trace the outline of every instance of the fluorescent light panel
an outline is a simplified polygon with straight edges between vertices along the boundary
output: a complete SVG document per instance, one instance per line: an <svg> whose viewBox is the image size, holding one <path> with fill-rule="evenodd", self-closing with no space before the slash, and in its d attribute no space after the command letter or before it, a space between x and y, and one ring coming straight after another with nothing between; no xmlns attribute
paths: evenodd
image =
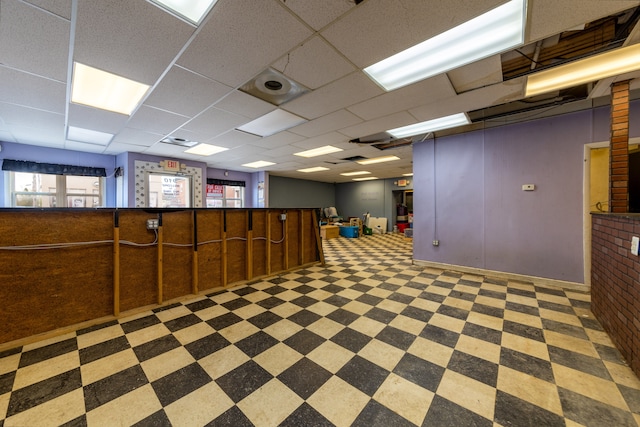
<svg viewBox="0 0 640 427"><path fill-rule="evenodd" d="M529 75L527 81L525 93L526 97L566 88L638 70L640 69L640 43L607 52Z"/></svg>
<svg viewBox="0 0 640 427"><path fill-rule="evenodd" d="M306 119L280 109L276 109L248 123L237 128L239 130L259 136L264 137L269 136L306 122Z"/></svg>
<svg viewBox="0 0 640 427"><path fill-rule="evenodd" d="M396 156L382 156L384 157L380 157L363 160L357 161L358 164L364 165L368 165L372 164L385 162L390 161L399 160L400 158Z"/></svg>
<svg viewBox="0 0 640 427"><path fill-rule="evenodd" d="M195 24L199 24L204 17L215 4L218 0L151 0L154 2Z"/></svg>
<svg viewBox="0 0 640 427"><path fill-rule="evenodd" d="M113 134L82 128L71 126L69 126L67 136L67 140L89 143L92 144L105 146L109 144L112 139L114 135Z"/></svg>
<svg viewBox="0 0 640 427"><path fill-rule="evenodd" d="M310 167L312 168L301 169L297 170L298 172L309 173L323 171L329 170L329 168L323 167Z"/></svg>
<svg viewBox="0 0 640 427"><path fill-rule="evenodd" d="M404 173L406 174L402 174L402 176L406 176L409 177L413 176L413 173Z"/></svg>
<svg viewBox="0 0 640 427"><path fill-rule="evenodd" d="M434 76L522 45L524 41L524 34L526 10L526 0L512 0L507 3L447 31L385 59L364 69L365 73L383 88L388 91Z"/></svg>
<svg viewBox="0 0 640 427"><path fill-rule="evenodd" d="M368 171L355 171L353 172L342 173L339 175L346 176L355 176L369 174L371 173Z"/></svg>
<svg viewBox="0 0 640 427"><path fill-rule="evenodd" d="M204 156L208 156L224 151L228 150L228 148L216 146L209 144L201 143L189 149L184 151L184 153Z"/></svg>
<svg viewBox="0 0 640 427"><path fill-rule="evenodd" d="M329 145L321 147L301 152L295 153L293 155L309 158L336 152L343 151L343 149Z"/></svg>
<svg viewBox="0 0 640 427"><path fill-rule="evenodd" d="M469 124L470 121L466 113L459 113L452 115L443 117L422 122L402 127L389 130L386 132L397 138L402 138L454 127Z"/></svg>
<svg viewBox="0 0 640 427"><path fill-rule="evenodd" d="M123 77L76 62L75 61L72 83L72 92L71 101L75 103L97 108L122 114L130 115L140 102L149 88L149 86Z"/></svg>
<svg viewBox="0 0 640 427"><path fill-rule="evenodd" d="M256 168L260 168L270 166L275 164L275 163L261 160L261 161L252 162L252 163L243 164L242 166L245 167Z"/></svg>
<svg viewBox="0 0 640 427"><path fill-rule="evenodd" d="M364 177L362 178L354 178L351 180L356 181L366 181L379 179L376 177Z"/></svg>

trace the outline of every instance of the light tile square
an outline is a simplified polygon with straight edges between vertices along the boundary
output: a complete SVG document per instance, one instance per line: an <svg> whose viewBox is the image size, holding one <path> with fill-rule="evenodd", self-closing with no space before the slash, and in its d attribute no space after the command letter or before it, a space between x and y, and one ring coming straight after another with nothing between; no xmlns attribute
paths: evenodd
<svg viewBox="0 0 640 427"><path fill-rule="evenodd" d="M205 425L232 407L234 403L215 382L210 382L169 405L164 409L167 416L174 426L182 425L187 426Z"/></svg>
<svg viewBox="0 0 640 427"><path fill-rule="evenodd" d="M80 366L79 351L73 351L68 353L31 365L19 369L16 374L13 387L16 389L22 388L27 386L63 373L79 367Z"/></svg>
<svg viewBox="0 0 640 427"><path fill-rule="evenodd" d="M307 358L313 361L335 375L345 364L355 356L355 354L341 346L330 341L326 341L308 354Z"/></svg>
<svg viewBox="0 0 640 427"><path fill-rule="evenodd" d="M113 339L125 335L119 323L115 325L93 331L92 332L80 335L77 338L78 348L81 349Z"/></svg>
<svg viewBox="0 0 640 427"><path fill-rule="evenodd" d="M555 385L535 377L504 366L499 366L497 386L498 389L563 417L563 411L558 391Z"/></svg>
<svg viewBox="0 0 640 427"><path fill-rule="evenodd" d="M392 373L387 378L372 397L377 401L408 420L417 425L421 425L433 399L434 393L419 386L399 376Z"/></svg>
<svg viewBox="0 0 640 427"><path fill-rule="evenodd" d="M311 396L307 399L307 403L334 424L338 426L347 426L351 425L358 415L369 401L369 397L359 390L353 387L338 377L333 376L318 390Z"/></svg>
<svg viewBox="0 0 640 427"><path fill-rule="evenodd" d="M84 395L82 389L78 389L43 403L35 407L19 413L9 418L4 421L4 426L8 427L17 426L58 426L73 420L85 413Z"/></svg>
<svg viewBox="0 0 640 427"><path fill-rule="evenodd" d="M300 360L304 356L287 345L282 343L279 343L274 346L254 357L253 360L274 376L276 376L280 374Z"/></svg>
<svg viewBox="0 0 640 427"><path fill-rule="evenodd" d="M161 409L162 407L151 385L147 384L107 403L106 403L87 413L87 425L131 425L140 421Z"/></svg>
<svg viewBox="0 0 640 427"><path fill-rule="evenodd" d="M486 341L462 334L458 340L455 349L462 352L481 358L490 362L498 364L500 362L501 346Z"/></svg>
<svg viewBox="0 0 640 427"><path fill-rule="evenodd" d="M152 382L195 362L195 360L187 350L183 347L178 347L141 363L141 366L150 382Z"/></svg>
<svg viewBox="0 0 640 427"><path fill-rule="evenodd" d="M425 339L421 337L417 337L407 351L409 353L428 361L443 367L447 366L454 351L454 349L444 345Z"/></svg>
<svg viewBox="0 0 640 427"><path fill-rule="evenodd" d="M389 371L392 371L405 354L405 352L384 342L374 339L362 348L358 353L358 355L368 360Z"/></svg>
<svg viewBox="0 0 640 427"><path fill-rule="evenodd" d="M235 346L228 346L220 350L199 360L199 364L209 375L214 380L226 374L246 362L251 359L247 355Z"/></svg>
<svg viewBox="0 0 640 427"><path fill-rule="evenodd" d="M275 378L270 381L238 403L238 406L254 425L259 426L276 426L286 419L288 415L303 403L303 399L277 379Z"/></svg>
<svg viewBox="0 0 640 427"><path fill-rule="evenodd" d="M627 411L629 410L626 402L614 382L608 381L582 372L577 370L553 363L552 367L557 387L565 388L590 398Z"/></svg>
<svg viewBox="0 0 640 427"><path fill-rule="evenodd" d="M107 356L86 364L84 364L80 367L83 385L87 385L107 377L138 364L139 362L133 350L131 349L127 349L120 352Z"/></svg>
<svg viewBox="0 0 640 427"><path fill-rule="evenodd" d="M436 393L437 394L469 410L489 419L493 419L496 394L496 389L485 384L450 370L446 370L441 381Z"/></svg>

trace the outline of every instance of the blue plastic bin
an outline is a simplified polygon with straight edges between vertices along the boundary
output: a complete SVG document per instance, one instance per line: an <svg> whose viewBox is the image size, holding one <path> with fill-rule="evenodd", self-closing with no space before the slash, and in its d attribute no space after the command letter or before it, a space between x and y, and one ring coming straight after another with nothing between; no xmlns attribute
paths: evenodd
<svg viewBox="0 0 640 427"><path fill-rule="evenodd" d="M349 238L357 238L358 236L358 226L340 226L339 232L340 236L346 237Z"/></svg>

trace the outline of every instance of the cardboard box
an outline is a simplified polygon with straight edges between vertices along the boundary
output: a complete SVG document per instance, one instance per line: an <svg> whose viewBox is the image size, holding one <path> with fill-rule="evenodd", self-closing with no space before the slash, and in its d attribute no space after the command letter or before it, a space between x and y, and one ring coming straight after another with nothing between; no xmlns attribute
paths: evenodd
<svg viewBox="0 0 640 427"><path fill-rule="evenodd" d="M325 225L320 227L320 234L322 239L328 239L337 238L339 235L339 226L327 225Z"/></svg>

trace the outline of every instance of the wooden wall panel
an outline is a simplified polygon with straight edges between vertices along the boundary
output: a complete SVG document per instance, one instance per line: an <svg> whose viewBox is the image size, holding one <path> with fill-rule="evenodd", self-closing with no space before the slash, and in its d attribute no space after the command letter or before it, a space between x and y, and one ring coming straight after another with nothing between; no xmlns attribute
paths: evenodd
<svg viewBox="0 0 640 427"><path fill-rule="evenodd" d="M314 226L315 222L315 218L313 214L313 210L305 210L300 214L303 219L303 224L305 225L301 231L304 243L302 250L303 254L303 264L311 263L318 259L316 235Z"/></svg>
<svg viewBox="0 0 640 427"><path fill-rule="evenodd" d="M287 231L287 257L288 259L287 268L292 268L301 265L300 256L302 249L300 246L300 210L288 210L286 223Z"/></svg>
<svg viewBox="0 0 640 427"><path fill-rule="evenodd" d="M247 210L226 210L226 219L227 261L227 284L244 280L247 278L246 271L247 263L246 257L247 217Z"/></svg>
<svg viewBox="0 0 640 427"><path fill-rule="evenodd" d="M285 264L284 260L285 252L285 240L284 242L285 229L283 222L279 219L279 215L284 212L277 210L270 210L269 221L268 225L270 230L271 241L269 245L270 255L270 273L272 274L275 272L285 270Z"/></svg>
<svg viewBox="0 0 640 427"><path fill-rule="evenodd" d="M198 210L198 258L199 290L203 290L215 288L223 286L222 277L222 246L223 216L223 211L219 210Z"/></svg>
<svg viewBox="0 0 640 427"><path fill-rule="evenodd" d="M169 212L163 213L163 240L164 244L163 249L163 289L164 301L187 295L192 294L193 230L193 212L189 210L187 211ZM176 247L170 244L190 245Z"/></svg>
<svg viewBox="0 0 640 427"><path fill-rule="evenodd" d="M98 245L80 246L58 249L0 251L0 300L2 304L2 327L0 331L0 342L6 342L112 314L113 303L112 243ZM43 221L41 211L20 209L0 213L0 247L112 240L113 231L113 217L110 211L79 212L72 214L62 211L48 211L47 221Z"/></svg>
<svg viewBox="0 0 640 427"><path fill-rule="evenodd" d="M267 274L267 244L266 240L267 234L267 211L263 210L255 210L252 212L253 220L253 248L252 252L253 266L253 277L259 277Z"/></svg>

